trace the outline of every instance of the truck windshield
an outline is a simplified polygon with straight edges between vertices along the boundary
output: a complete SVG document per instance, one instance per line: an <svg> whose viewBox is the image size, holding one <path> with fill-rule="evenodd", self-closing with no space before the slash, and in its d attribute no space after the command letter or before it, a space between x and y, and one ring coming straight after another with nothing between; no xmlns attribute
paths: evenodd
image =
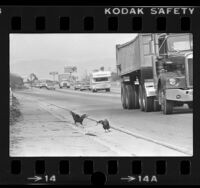
<svg viewBox="0 0 200 188"><path fill-rule="evenodd" d="M183 35L179 36L169 36L167 40L168 44L168 50L172 52L181 51L192 50L193 48L193 44L192 40L189 35Z"/></svg>
<svg viewBox="0 0 200 188"><path fill-rule="evenodd" d="M171 63L173 64L169 64L165 65L165 70L167 70L167 72L172 72L176 73L180 76L186 75L185 74L185 67L184 63Z"/></svg>
<svg viewBox="0 0 200 188"><path fill-rule="evenodd" d="M109 81L108 78L109 77L100 77L98 78L94 78L94 81L97 82Z"/></svg>

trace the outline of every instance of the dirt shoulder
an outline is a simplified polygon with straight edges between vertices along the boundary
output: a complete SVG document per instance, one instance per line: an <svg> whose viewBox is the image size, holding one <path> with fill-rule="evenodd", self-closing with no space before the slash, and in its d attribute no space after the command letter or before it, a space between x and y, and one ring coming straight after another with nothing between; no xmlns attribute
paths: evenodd
<svg viewBox="0 0 200 188"><path fill-rule="evenodd" d="M40 107L38 101L24 96L16 93L16 97L19 99L22 116L18 122L14 126L10 126L10 156L22 157L37 156L93 156L95 152L95 154L99 156L103 156L107 155L111 156L115 156L118 154L114 152L116 151L111 151L109 147L93 141L89 136L81 133L75 128L73 128L67 120L61 120L57 118L47 111Z"/></svg>

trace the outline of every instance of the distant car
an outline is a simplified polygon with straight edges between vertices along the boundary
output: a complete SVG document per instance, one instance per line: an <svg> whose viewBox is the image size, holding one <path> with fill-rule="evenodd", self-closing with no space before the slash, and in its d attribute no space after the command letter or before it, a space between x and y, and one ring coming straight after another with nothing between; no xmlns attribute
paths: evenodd
<svg viewBox="0 0 200 188"><path fill-rule="evenodd" d="M76 82L74 85L74 90L77 90L81 88L81 82Z"/></svg>
<svg viewBox="0 0 200 188"><path fill-rule="evenodd" d="M81 82L80 91L86 90L90 90L90 84L87 82L83 82L82 84Z"/></svg>
<svg viewBox="0 0 200 188"><path fill-rule="evenodd" d="M40 84L40 88L45 88L50 90L52 90L50 89L55 90L55 83L54 85L53 81L45 80L47 81L42 81Z"/></svg>
<svg viewBox="0 0 200 188"><path fill-rule="evenodd" d="M36 83L35 87L39 88L41 84L42 83Z"/></svg>

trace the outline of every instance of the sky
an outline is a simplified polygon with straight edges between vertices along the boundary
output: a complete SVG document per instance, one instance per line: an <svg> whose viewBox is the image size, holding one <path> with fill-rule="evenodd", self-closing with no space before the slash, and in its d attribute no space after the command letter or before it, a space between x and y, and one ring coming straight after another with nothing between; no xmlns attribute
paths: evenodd
<svg viewBox="0 0 200 188"><path fill-rule="evenodd" d="M23 77L26 77L34 72L39 79L52 79L52 77L49 73L53 71L56 71L60 74L64 73L64 66L77 66L77 75L79 78L83 78L87 72L88 75L92 70L97 69L104 66L106 70L111 69L112 71L116 70L116 44L122 44L127 42L135 38L137 34L10 34L10 72L17 74Z"/></svg>

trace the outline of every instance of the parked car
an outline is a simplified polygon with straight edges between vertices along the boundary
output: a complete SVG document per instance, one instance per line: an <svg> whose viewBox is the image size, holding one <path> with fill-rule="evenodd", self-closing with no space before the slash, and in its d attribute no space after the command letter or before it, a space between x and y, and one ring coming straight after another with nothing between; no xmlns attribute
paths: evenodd
<svg viewBox="0 0 200 188"><path fill-rule="evenodd" d="M90 86L89 82L83 82L82 84L81 82L80 91L86 90L90 90Z"/></svg>
<svg viewBox="0 0 200 188"><path fill-rule="evenodd" d="M74 90L77 90L81 88L81 82L76 82L74 85Z"/></svg>
<svg viewBox="0 0 200 188"><path fill-rule="evenodd" d="M55 86L54 82L49 80L44 80L46 81L42 81L40 84L40 88L43 88L55 90Z"/></svg>

